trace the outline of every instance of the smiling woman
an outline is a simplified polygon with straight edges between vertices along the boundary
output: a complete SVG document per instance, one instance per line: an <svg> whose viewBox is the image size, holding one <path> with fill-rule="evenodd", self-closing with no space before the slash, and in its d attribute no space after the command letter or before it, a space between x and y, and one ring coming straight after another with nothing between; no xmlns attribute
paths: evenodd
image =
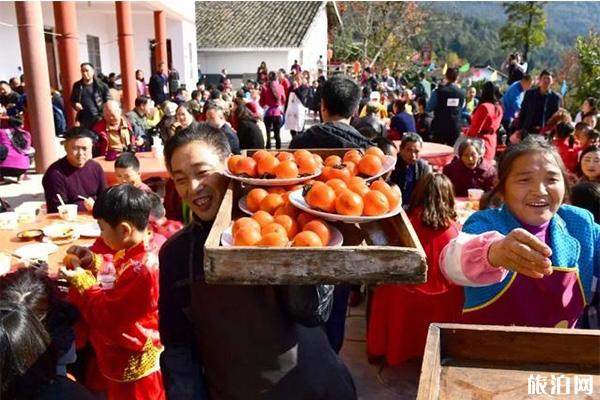
<svg viewBox="0 0 600 400"><path fill-rule="evenodd" d="M193 214L191 223L163 246L160 255L160 287L159 310L160 336L165 349L161 356L161 365L168 398L204 398L207 391L211 399L276 398L313 400L317 398L347 400L357 398L349 372L331 348L321 325L327 318L331 303L332 286L246 286L206 284L204 277L204 245L226 190L229 180L223 174L230 151L228 140L221 131L206 124L193 124L168 140L165 149L166 164L181 198L189 204Z"/></svg>
<svg viewBox="0 0 600 400"><path fill-rule="evenodd" d="M499 162L499 182L491 192L502 197L504 206L475 213L466 222L460 235L444 248L440 261L442 270L449 280L465 287L465 304L463 310L463 322L484 324L553 327L574 327L586 302L590 302L593 291L593 278L600 263L600 227L589 212L563 203L565 196L568 191L565 167L555 148L528 138L508 151Z"/></svg>

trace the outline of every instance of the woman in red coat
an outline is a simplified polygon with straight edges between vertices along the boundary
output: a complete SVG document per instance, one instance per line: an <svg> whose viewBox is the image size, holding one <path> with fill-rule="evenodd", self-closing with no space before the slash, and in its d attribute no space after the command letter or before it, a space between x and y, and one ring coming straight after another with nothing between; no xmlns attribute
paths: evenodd
<svg viewBox="0 0 600 400"><path fill-rule="evenodd" d="M497 132L501 123L503 114L503 110L499 102L500 96L499 89L491 82L486 82L482 89L482 93L479 104L471 116L471 124L466 136L482 138L486 146L485 150L484 159L490 161L494 160L496 151L497 141Z"/></svg>
<svg viewBox="0 0 600 400"><path fill-rule="evenodd" d="M413 193L409 209L411 222L424 248L428 263L427 282L419 285L382 285L375 289L368 323L367 342L367 350L369 358L385 357L386 362L390 365L398 365L411 358L423 356L428 329L431 322L457 322L461 315L463 303L463 288L448 283L441 273L439 266L439 256L445 245L459 233L454 206L453 186L449 179L441 173L427 174L419 180Z"/></svg>

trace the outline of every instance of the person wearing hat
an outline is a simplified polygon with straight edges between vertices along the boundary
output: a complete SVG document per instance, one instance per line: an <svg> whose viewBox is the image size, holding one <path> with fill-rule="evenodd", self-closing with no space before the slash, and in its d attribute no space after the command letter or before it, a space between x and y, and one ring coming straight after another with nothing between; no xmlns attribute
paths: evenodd
<svg viewBox="0 0 600 400"><path fill-rule="evenodd" d="M161 106L164 115L161 120L157 126L160 136L164 145L168 139L174 135L179 125L176 119L177 104L170 101L164 101Z"/></svg>

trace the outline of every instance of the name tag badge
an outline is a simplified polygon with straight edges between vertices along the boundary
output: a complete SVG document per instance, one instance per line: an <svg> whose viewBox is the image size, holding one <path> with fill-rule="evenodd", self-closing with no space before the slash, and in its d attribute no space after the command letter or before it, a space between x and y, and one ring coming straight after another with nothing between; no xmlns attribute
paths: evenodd
<svg viewBox="0 0 600 400"><path fill-rule="evenodd" d="M448 98L447 101L447 106L450 107L455 107L459 106L459 98Z"/></svg>

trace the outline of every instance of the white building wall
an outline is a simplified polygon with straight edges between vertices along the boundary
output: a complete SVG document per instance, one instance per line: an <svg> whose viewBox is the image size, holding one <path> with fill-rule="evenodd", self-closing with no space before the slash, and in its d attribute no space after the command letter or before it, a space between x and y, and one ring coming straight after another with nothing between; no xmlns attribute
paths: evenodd
<svg viewBox="0 0 600 400"><path fill-rule="evenodd" d="M219 74L222 68L226 68L229 74L256 74L259 64L264 60L269 70L276 70L280 68L289 68L288 61L288 50L274 51L263 51L257 50L255 51L198 51L198 62L203 74Z"/></svg>
<svg viewBox="0 0 600 400"><path fill-rule="evenodd" d="M106 75L113 72L120 74L120 67L118 43L116 20L116 15L105 14L96 12L92 9L81 9L77 7L77 19L79 38L80 62L89 62L88 48L87 43L87 35L95 36L99 38L100 50L101 72Z"/></svg>
<svg viewBox="0 0 600 400"><path fill-rule="evenodd" d="M327 48L328 44L327 25L327 17L325 7L321 7L319 13L313 22L305 39L302 49L303 51L301 64L304 70L308 70L315 73L317 72L317 60L321 54L325 63L327 60Z"/></svg>
<svg viewBox="0 0 600 400"><path fill-rule="evenodd" d="M2 50L2 55L0 58L0 80L7 80L11 77L18 76L24 72L18 68L22 67L20 47L18 37L18 31L16 21L16 14L14 6L14 2L0 2L0 22L4 23L0 25L0 43L3 43Z"/></svg>
<svg viewBox="0 0 600 400"><path fill-rule="evenodd" d="M171 46L173 66L179 73L181 83L185 83L188 89L194 88L198 78L198 68L195 23L184 21L178 21L167 19L167 35L171 40Z"/></svg>

